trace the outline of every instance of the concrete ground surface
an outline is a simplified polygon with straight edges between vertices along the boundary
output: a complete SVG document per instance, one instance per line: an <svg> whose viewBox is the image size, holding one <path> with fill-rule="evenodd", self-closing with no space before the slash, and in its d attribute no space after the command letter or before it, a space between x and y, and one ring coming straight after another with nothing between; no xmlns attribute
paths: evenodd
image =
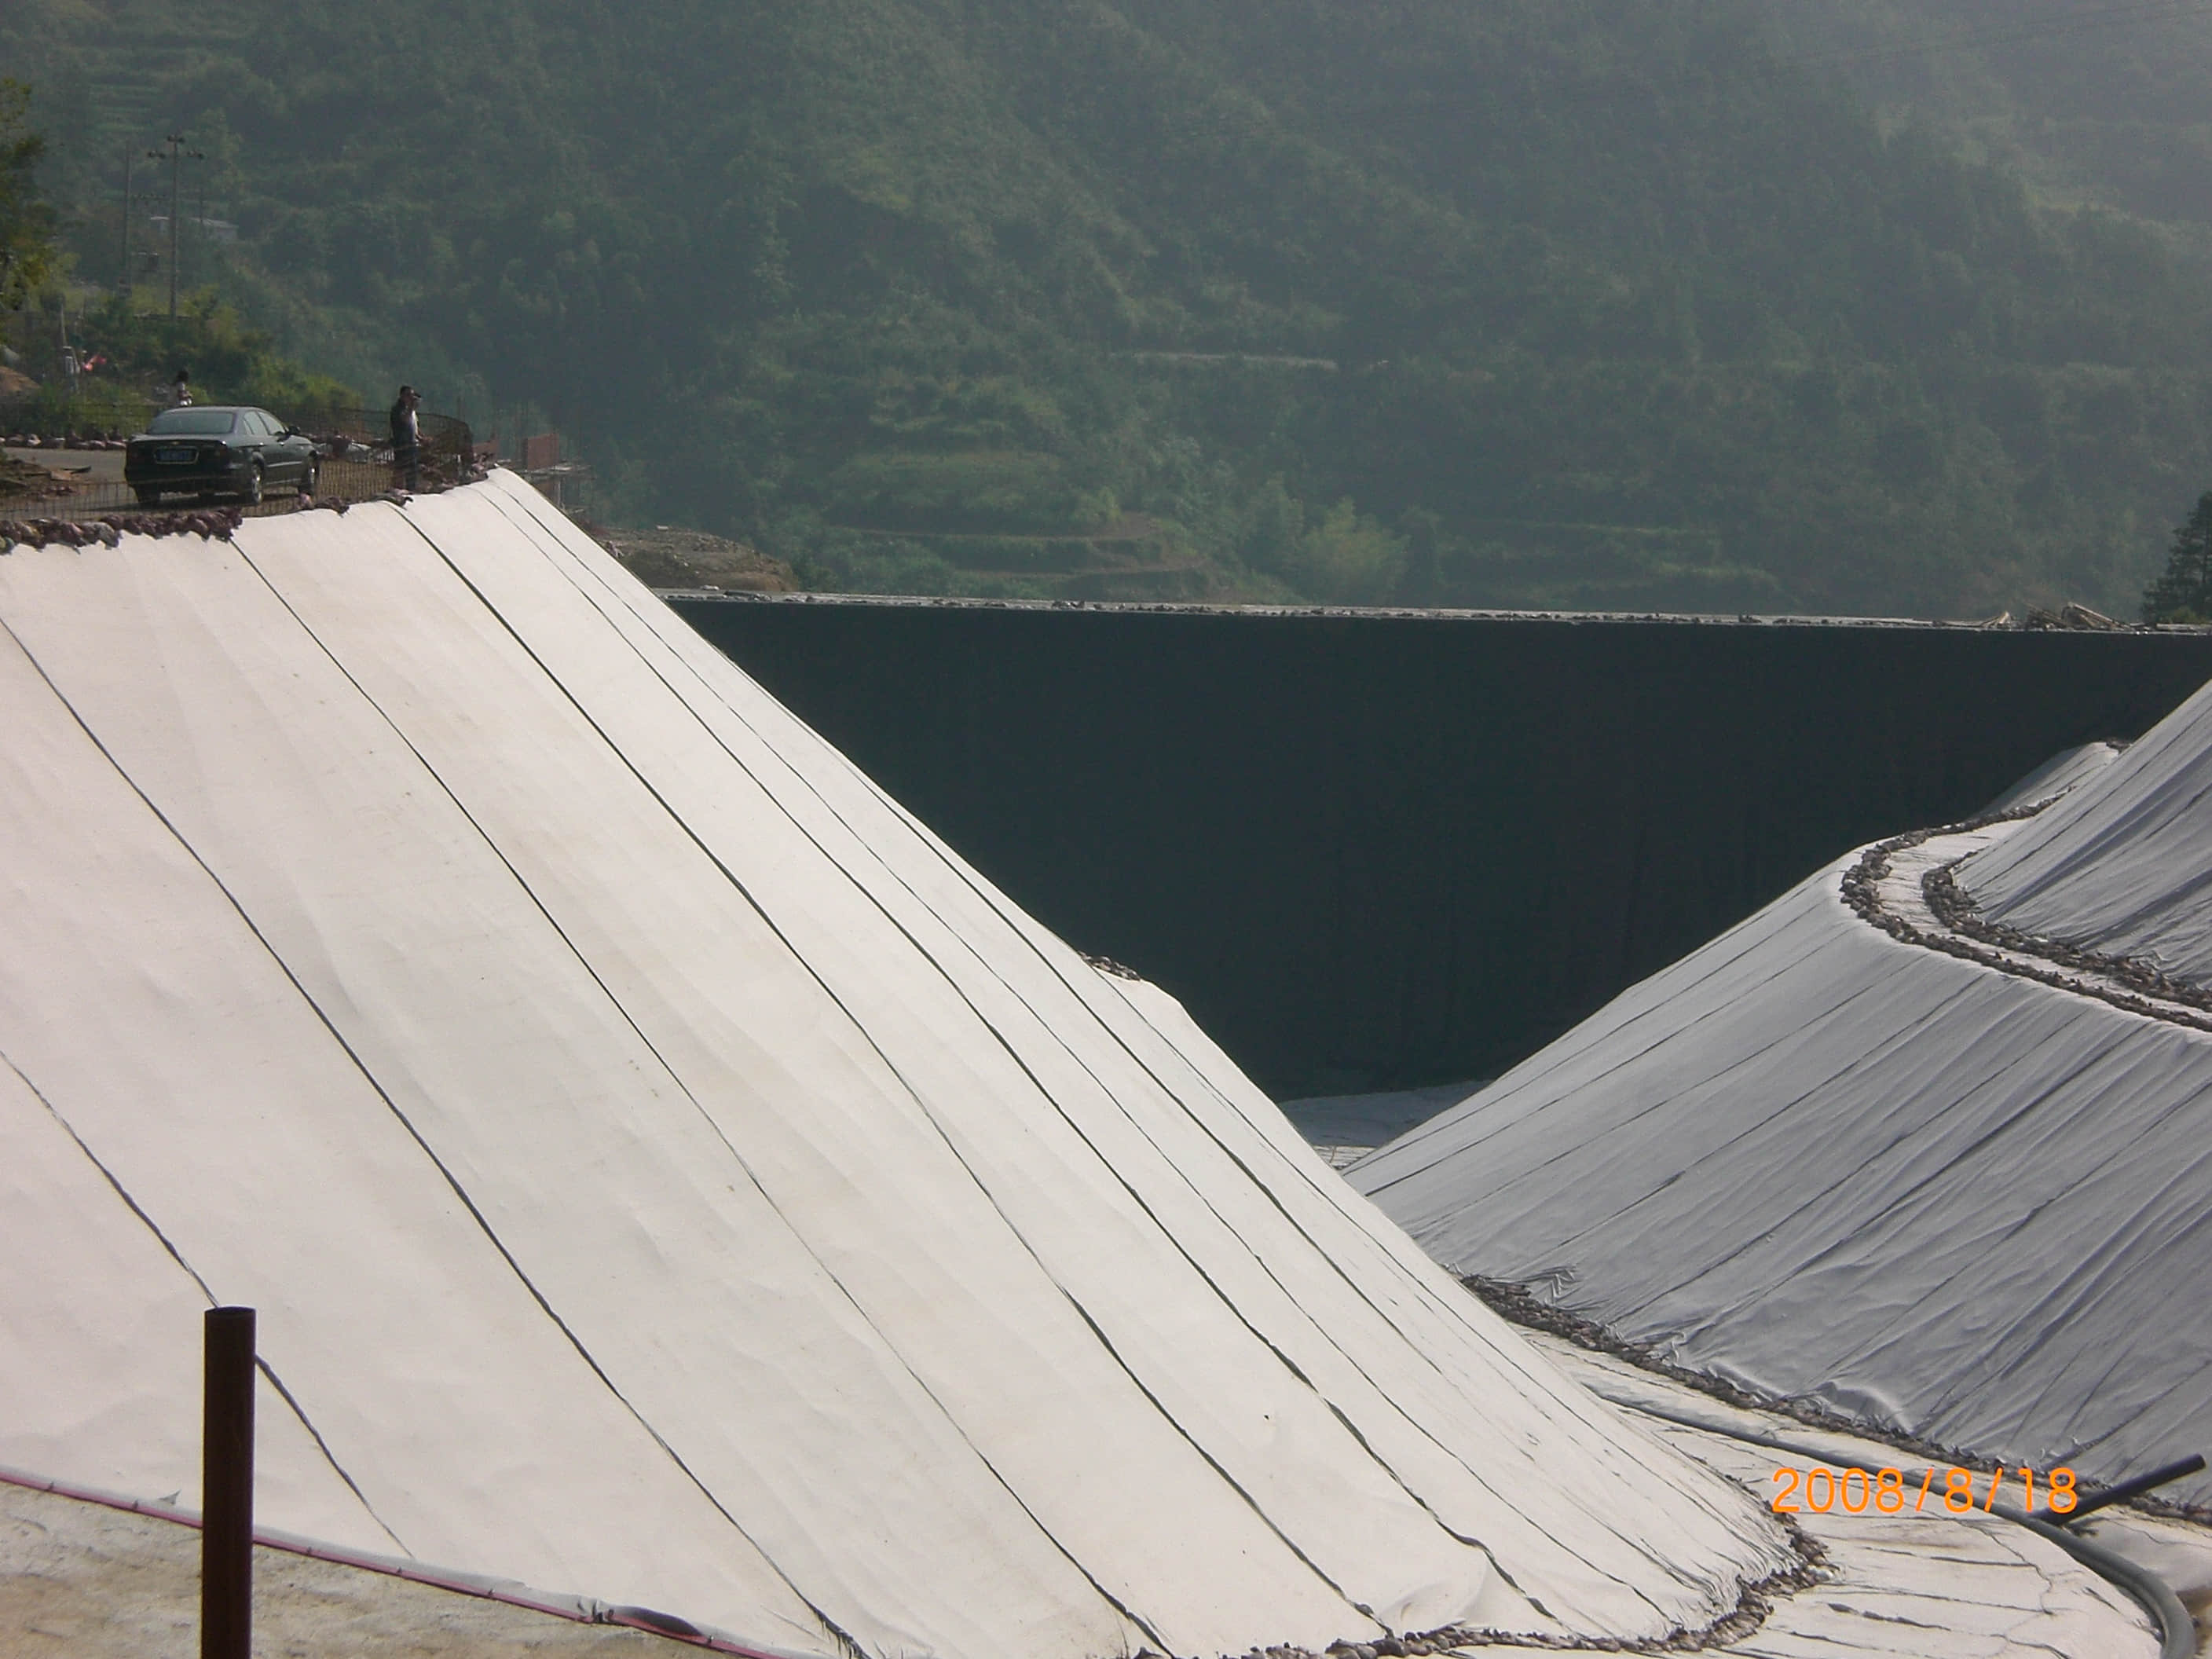
<svg viewBox="0 0 2212 1659"><path fill-rule="evenodd" d="M0 1483L0 1655L8 1659L197 1659L199 1534L177 1522ZM255 1659L659 1659L698 1650L641 1632L590 1625L264 1547L256 1550Z"/></svg>
<svg viewBox="0 0 2212 1659"><path fill-rule="evenodd" d="M123 477L125 453L120 451L84 451L42 447L36 448L11 447L0 450L7 458L60 472L75 474L90 481L120 482Z"/></svg>
<svg viewBox="0 0 2212 1659"><path fill-rule="evenodd" d="M1779 1603L1757 1632L1718 1651L1758 1659L2153 1659L2158 1646L2145 1617L2127 1596L2026 1529L1984 1515L1851 1516L1838 1510L1798 1517L1828 1558L1825 1581ZM175 1522L0 1483L0 1654L6 1659L191 1659L197 1654L198 1532ZM256 1659L671 1659L687 1646L639 1632L598 1626L265 1547L256 1552ZM1817 1449L1838 1461L1918 1468L1917 1461L1871 1440L1827 1433L1770 1413L1740 1409L1616 1359L1533 1331L1528 1338L1586 1386L1633 1411L1650 1407L1726 1431L1765 1435ZM2125 1510L2087 1524L2087 1535L2158 1572L2197 1618L2201 1653L2212 1655L2212 1530ZM1643 1414L1646 1427L1762 1495L1783 1454ZM1557 1649L1486 1647L1471 1651L1483 1656Z"/></svg>
<svg viewBox="0 0 2212 1659"><path fill-rule="evenodd" d="M2063 1655L2068 1659L2154 1659L2159 1649L2147 1619L2129 1597L2027 1529L1992 1516L1851 1516L1837 1509L1796 1518L1828 1553L1832 1580L1779 1604L1760 1632L1724 1651L1765 1659L1853 1659L1856 1656L1918 1656L1918 1659L2009 1659ZM1541 1332L1522 1334L1595 1392L1634 1411L1646 1407L1737 1433L1756 1434L1819 1451L1843 1463L1922 1470L1927 1461L1868 1437L1826 1432L1776 1413L1737 1408L1690 1388ZM2082 1535L2159 1575L2196 1619L2199 1655L2212 1655L2212 1528L2118 1509L2082 1523ZM1810 1461L1647 1417L1668 1440L1761 1493L1771 1493L1773 1469Z"/></svg>

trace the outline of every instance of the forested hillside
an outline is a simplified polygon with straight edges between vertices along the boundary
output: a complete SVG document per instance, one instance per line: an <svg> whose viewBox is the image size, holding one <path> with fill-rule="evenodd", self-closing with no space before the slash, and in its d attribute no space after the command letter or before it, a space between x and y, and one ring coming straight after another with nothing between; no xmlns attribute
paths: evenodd
<svg viewBox="0 0 2212 1659"><path fill-rule="evenodd" d="M612 514L689 521L793 558L817 585L967 592L1152 592L1426 603L1980 614L2066 597L2130 611L2172 523L2212 478L2212 289L2187 240L2114 189L2061 200L2026 163L1961 159L1958 125L1877 118L1854 39L1822 46L1783 32L1768 0L399 0L344 11L254 0L17 0L0 13L0 57L36 85L51 194L75 215L78 276L115 280L121 155L173 130L204 149L209 210L241 226L206 273L310 366L367 386L413 379L440 408L532 405L582 436ZM1056 570L1132 568L1073 587Z"/></svg>
<svg viewBox="0 0 2212 1659"><path fill-rule="evenodd" d="M2212 7L2201 0L1766 0L1783 58L1842 77L1887 120L1922 120L1953 138L1966 153L2017 167L2040 199L2063 204L2096 202L2183 228L2202 247L2212 234Z"/></svg>

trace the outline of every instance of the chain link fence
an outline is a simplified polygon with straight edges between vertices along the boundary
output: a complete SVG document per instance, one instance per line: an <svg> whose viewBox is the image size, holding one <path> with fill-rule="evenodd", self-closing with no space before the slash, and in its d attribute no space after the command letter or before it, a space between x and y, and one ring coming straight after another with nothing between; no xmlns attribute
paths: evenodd
<svg viewBox="0 0 2212 1659"><path fill-rule="evenodd" d="M87 520L139 508L135 493L123 477L127 438L143 429L159 409L154 400L131 395L62 404L51 397L34 396L0 405L0 437L10 464L0 471L0 514L23 519ZM416 465L404 469L394 462L387 410L321 405L269 411L313 440L318 461L314 499L324 502L370 500L396 489L435 492L483 475L474 437L469 423L454 416L418 410L420 447ZM244 510L249 517L293 512L306 502L296 494L274 494Z"/></svg>

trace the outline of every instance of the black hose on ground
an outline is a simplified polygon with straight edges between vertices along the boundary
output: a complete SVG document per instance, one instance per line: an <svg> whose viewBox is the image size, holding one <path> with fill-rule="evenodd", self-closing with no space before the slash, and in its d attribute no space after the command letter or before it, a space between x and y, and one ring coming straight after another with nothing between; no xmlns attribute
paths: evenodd
<svg viewBox="0 0 2212 1659"><path fill-rule="evenodd" d="M2160 1659L2197 1659L2197 1640L2194 1619L2171 1588L2155 1575L2112 1550L2006 1505L1989 1511L2042 1535L2125 1593L2143 1608L2160 1638ZM1606 1395L1612 1403L1681 1426L1759 1446L1837 1469L1857 1469L1873 1480L1881 1471L1802 1444L1737 1429L1639 1401Z"/></svg>
<svg viewBox="0 0 2212 1659"><path fill-rule="evenodd" d="M2076 1509L2069 1515L2064 1525L2072 1526L2088 1515L2205 1469L2207 1459L2200 1454L2187 1458L2164 1465L2136 1478L2084 1494Z"/></svg>

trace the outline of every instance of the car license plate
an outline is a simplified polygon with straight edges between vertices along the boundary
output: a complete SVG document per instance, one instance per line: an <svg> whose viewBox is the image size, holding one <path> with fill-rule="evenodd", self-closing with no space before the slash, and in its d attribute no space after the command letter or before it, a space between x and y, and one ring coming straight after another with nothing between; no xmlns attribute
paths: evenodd
<svg viewBox="0 0 2212 1659"><path fill-rule="evenodd" d="M197 459L197 450L187 447L161 449L156 452L155 459L160 465L190 465Z"/></svg>

